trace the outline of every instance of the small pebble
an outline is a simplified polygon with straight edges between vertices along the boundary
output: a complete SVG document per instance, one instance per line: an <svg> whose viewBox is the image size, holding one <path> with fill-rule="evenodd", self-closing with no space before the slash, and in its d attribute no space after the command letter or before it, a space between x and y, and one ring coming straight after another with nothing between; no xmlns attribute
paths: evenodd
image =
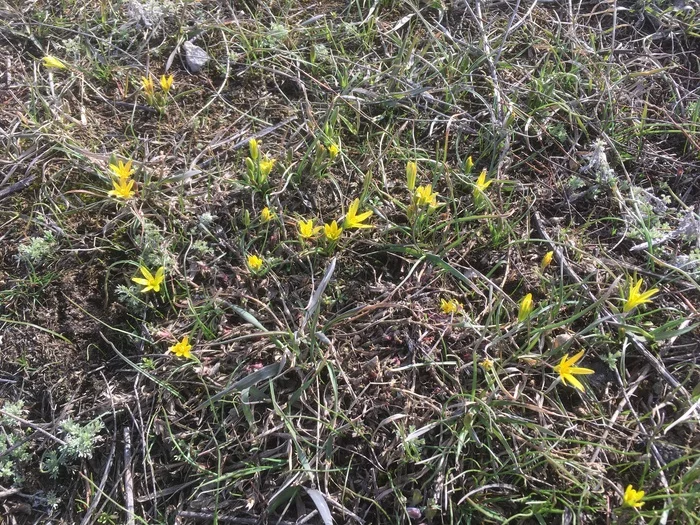
<svg viewBox="0 0 700 525"><path fill-rule="evenodd" d="M186 65L190 72L195 73L199 72L206 64L210 57L202 48L186 40L183 45Z"/></svg>

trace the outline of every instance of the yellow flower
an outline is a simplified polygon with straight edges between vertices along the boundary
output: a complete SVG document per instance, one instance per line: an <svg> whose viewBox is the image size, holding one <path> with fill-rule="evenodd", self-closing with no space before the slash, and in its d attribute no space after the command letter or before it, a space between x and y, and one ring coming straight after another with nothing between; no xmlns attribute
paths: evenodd
<svg viewBox="0 0 700 525"><path fill-rule="evenodd" d="M493 369L494 363L491 359L487 358L485 358L479 363L482 368L487 371Z"/></svg>
<svg viewBox="0 0 700 525"><path fill-rule="evenodd" d="M305 221L301 219L297 222L297 226L299 234L303 239L311 239L317 236L322 229L322 226L314 226L314 221L311 219Z"/></svg>
<svg viewBox="0 0 700 525"><path fill-rule="evenodd" d="M254 272L259 272L262 268L264 263L263 259L255 255L252 254L247 256L247 263L250 270Z"/></svg>
<svg viewBox="0 0 700 525"><path fill-rule="evenodd" d="M473 189L473 194L475 198L482 193L489 187L493 180L486 181L487 170L483 169L480 174L476 181L474 191Z"/></svg>
<svg viewBox="0 0 700 525"><path fill-rule="evenodd" d="M641 293L640 289L644 281L640 278L636 283L630 285L630 288L627 299L623 307L623 312L628 312L642 304L651 302L651 297L659 292L659 288L654 288L645 292Z"/></svg>
<svg viewBox="0 0 700 525"><path fill-rule="evenodd" d="M259 145L258 141L254 138L249 140L249 150L251 159L255 161L259 158Z"/></svg>
<svg viewBox="0 0 700 525"><path fill-rule="evenodd" d="M442 312L446 314L454 314L458 312L458 311L462 309L463 305L453 298L448 301L441 297L440 303L440 307Z"/></svg>
<svg viewBox="0 0 700 525"><path fill-rule="evenodd" d="M372 211L368 211L358 214L357 213L359 206L359 199L355 199L351 204L349 208L342 227L346 229L355 228L372 228L372 225L366 224L362 223L371 216L373 212Z"/></svg>
<svg viewBox="0 0 700 525"><path fill-rule="evenodd" d="M132 277L132 281L133 281L146 287L140 292L145 293L151 290L159 293L161 285L164 280L164 267L161 266L156 272L155 277L145 266L140 266L140 270L144 278Z"/></svg>
<svg viewBox="0 0 700 525"><path fill-rule="evenodd" d="M343 228L338 226L337 222L334 219L331 223L325 224L323 228L324 230L324 234L327 240L332 241L336 241L340 238L342 234Z"/></svg>
<svg viewBox="0 0 700 525"><path fill-rule="evenodd" d="M473 156L469 156L466 161L465 164L465 170L467 173L468 175L472 171L474 164L472 157Z"/></svg>
<svg viewBox="0 0 700 525"><path fill-rule="evenodd" d="M645 491L638 491L633 488L631 484L626 487L623 498L623 504L630 507L639 508L645 504L641 501L645 495Z"/></svg>
<svg viewBox="0 0 700 525"><path fill-rule="evenodd" d="M273 167L276 162L276 159L271 159L267 157L264 159L260 160L259 167L260 165L260 172L262 177L266 178L270 173Z"/></svg>
<svg viewBox="0 0 700 525"><path fill-rule="evenodd" d="M170 347L169 346L169 351L173 353L179 357L190 358L192 346L189 342L189 336L185 335L181 341Z"/></svg>
<svg viewBox="0 0 700 525"><path fill-rule="evenodd" d="M62 69L66 69L67 67L61 60L51 55L47 55L42 58L42 62L45 68L49 68Z"/></svg>
<svg viewBox="0 0 700 525"><path fill-rule="evenodd" d="M120 179L112 181L113 189L108 192L108 195L117 198L127 199L131 198L134 194L133 188L134 184L134 180L130 180L127 178L124 179L120 178Z"/></svg>
<svg viewBox="0 0 700 525"><path fill-rule="evenodd" d="M340 151L340 149L338 145L334 143L333 143L328 147L328 151L330 159L330 160L334 160L336 158Z"/></svg>
<svg viewBox="0 0 700 525"><path fill-rule="evenodd" d="M168 76L162 75L160 79L160 86L163 91L167 94L169 91L173 84L174 78L172 74Z"/></svg>
<svg viewBox="0 0 700 525"><path fill-rule="evenodd" d="M261 211L260 215L262 223L266 223L272 220L275 216L274 212L273 212L268 208L270 207L266 207L261 210Z"/></svg>
<svg viewBox="0 0 700 525"><path fill-rule="evenodd" d="M128 160L126 164L123 163L123 161L119 161L116 165L111 163L109 166L113 173L119 177L119 179L124 180L128 179L133 171L132 166L132 160Z"/></svg>
<svg viewBox="0 0 700 525"><path fill-rule="evenodd" d="M155 88L153 80L149 77L142 77L141 79L141 83L144 91L147 95L151 96L154 94L154 90Z"/></svg>
<svg viewBox="0 0 700 525"><path fill-rule="evenodd" d="M528 318L531 313L533 309L533 300L532 295L533 294L529 293L521 300L519 308L518 319L521 322Z"/></svg>
<svg viewBox="0 0 700 525"><path fill-rule="evenodd" d="M406 173L407 187L410 192L414 192L417 175L417 165L414 161L409 161L406 165Z"/></svg>
<svg viewBox="0 0 700 525"><path fill-rule="evenodd" d="M581 351L569 359L568 354L563 357L559 365L554 367L554 371L558 373L563 383L566 385L567 381L573 386L581 391L584 391L584 386L575 376L575 374L584 375L594 374L594 370L585 368L573 366L583 357L584 350Z"/></svg>
<svg viewBox="0 0 700 525"><path fill-rule="evenodd" d="M542 259L541 264L541 271L544 271L551 263L553 259L554 252L552 251L548 251L544 256Z"/></svg>
<svg viewBox="0 0 700 525"><path fill-rule="evenodd" d="M420 186L417 188L415 193L417 198L417 202L418 206L429 206L433 208L437 207L437 193L432 192L432 186L433 185L429 184L425 186Z"/></svg>

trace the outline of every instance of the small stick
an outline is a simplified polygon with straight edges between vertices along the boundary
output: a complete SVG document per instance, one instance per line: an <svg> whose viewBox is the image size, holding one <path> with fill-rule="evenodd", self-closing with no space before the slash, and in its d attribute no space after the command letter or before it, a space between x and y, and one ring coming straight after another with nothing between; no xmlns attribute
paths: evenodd
<svg viewBox="0 0 700 525"><path fill-rule="evenodd" d="M97 510L102 497L105 493L105 489L109 476L110 471L115 454L116 449L117 437L116 428L112 435L112 441L109 454L103 472L98 489L96 492L95 496L81 521L81 525L88 525L89 523L93 523L92 516ZM112 407L112 413L115 418L114 405L110 391L110 400ZM104 381L107 383L105 376L101 374Z"/></svg>
<svg viewBox="0 0 700 525"><path fill-rule="evenodd" d="M125 427L123 431L124 433L124 482L125 504L127 515L126 525L134 525L135 521L134 516L134 506L133 483L133 479L131 467L132 460L131 453L131 438L129 428Z"/></svg>
<svg viewBox="0 0 700 525"><path fill-rule="evenodd" d="M31 175L11 185L7 188L3 190L0 190L0 201L6 198L15 193L23 190L31 184L35 179L37 175Z"/></svg>
<svg viewBox="0 0 700 525"><path fill-rule="evenodd" d="M64 446L68 444L65 441L50 433L45 430L39 426L31 422L0 409L0 415L14 419L22 425L29 427L35 430L45 436Z"/></svg>
<svg viewBox="0 0 700 525"><path fill-rule="evenodd" d="M230 516L219 514L216 517L219 523L230 523L240 525L256 525L262 522L260 518L247 518ZM180 518L188 518L197 521L204 521L208 523L212 523L215 516L213 512L202 511L198 512L188 511L180 511L177 516ZM286 521L273 521L278 525L294 525L303 522L293 522L284 520ZM318 511L314 510L311 514L315 516Z"/></svg>
<svg viewBox="0 0 700 525"><path fill-rule="evenodd" d="M21 492L19 488L15 487L16 488L5 489L4 487L0 486L0 499L3 499L19 493Z"/></svg>

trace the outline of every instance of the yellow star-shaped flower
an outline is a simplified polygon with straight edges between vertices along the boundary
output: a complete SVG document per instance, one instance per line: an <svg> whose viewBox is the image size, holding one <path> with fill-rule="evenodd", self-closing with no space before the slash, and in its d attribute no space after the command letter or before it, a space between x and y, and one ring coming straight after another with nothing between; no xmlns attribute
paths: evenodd
<svg viewBox="0 0 700 525"><path fill-rule="evenodd" d="M300 236L304 239L311 239L317 236L322 229L322 226L314 226L314 222L312 218L307 220L299 220L297 224L298 231Z"/></svg>
<svg viewBox="0 0 700 525"><path fill-rule="evenodd" d="M266 223L271 221L274 217L274 212L273 212L268 208L270 207L264 207L261 211L260 215L261 221L262 223Z"/></svg>
<svg viewBox="0 0 700 525"><path fill-rule="evenodd" d="M172 86L173 84L174 79L173 75L169 75L169 76L162 75L160 79L160 86L163 91L167 94Z"/></svg>
<svg viewBox="0 0 700 525"><path fill-rule="evenodd" d="M494 365L494 363L491 359L487 358L485 358L479 363L482 368L487 371L493 369Z"/></svg>
<svg viewBox="0 0 700 525"><path fill-rule="evenodd" d="M250 270L255 273L259 272L263 268L264 260L256 255L250 254L247 258L247 264Z"/></svg>
<svg viewBox="0 0 700 525"><path fill-rule="evenodd" d="M328 147L328 151L330 160L334 160L340 152L340 148L337 144L333 143L329 146Z"/></svg>
<svg viewBox="0 0 700 525"><path fill-rule="evenodd" d="M417 187L415 192L418 206L428 206L432 208L437 207L437 198L438 194L432 191L432 184Z"/></svg>
<svg viewBox="0 0 700 525"><path fill-rule="evenodd" d="M149 291L159 292L164 279L164 267L160 266L154 276L145 266L140 266L140 270L144 278L132 277L132 281L145 287L140 291L145 294Z"/></svg>
<svg viewBox="0 0 700 525"><path fill-rule="evenodd" d="M636 283L630 285L630 288L627 299L623 307L623 312L628 312L640 305L651 302L651 297L659 292L659 288L654 288L645 292L639 292L644 281L640 278Z"/></svg>
<svg viewBox="0 0 700 525"><path fill-rule="evenodd" d="M358 228L362 229L365 228L372 228L372 226L363 222L373 214L372 210L357 214L359 206L359 199L355 199L351 204L349 208L343 224L343 229Z"/></svg>
<svg viewBox="0 0 700 525"><path fill-rule="evenodd" d="M185 335L181 341L170 347L169 346L169 351L179 357L190 358L192 346L189 342L189 336Z"/></svg>
<svg viewBox="0 0 700 525"><path fill-rule="evenodd" d="M153 80L152 80L149 75L148 77L142 77L141 80L142 87L144 91L147 95L151 96L154 94L155 86Z"/></svg>
<svg viewBox="0 0 700 525"><path fill-rule="evenodd" d="M455 299L446 300L443 298L441 298L440 303L440 308L443 313L448 314L454 314L463 308L462 304Z"/></svg>
<svg viewBox="0 0 700 525"><path fill-rule="evenodd" d="M340 238L342 234L343 228L338 226L337 222L334 219L332 222L323 226L324 234L325 238L330 241L336 241Z"/></svg>
<svg viewBox="0 0 700 525"><path fill-rule="evenodd" d="M132 161L133 160L129 159L126 164L121 160L116 163L118 164L110 164L109 166L113 173L121 179L128 179L131 175L133 171L132 166Z"/></svg>
<svg viewBox="0 0 700 525"><path fill-rule="evenodd" d="M486 181L487 170L483 169L480 174L475 183L474 194L476 195L483 192L490 186L493 181L493 179Z"/></svg>
<svg viewBox="0 0 700 525"><path fill-rule="evenodd" d="M117 198L127 199L131 198L134 194L133 188L134 184L134 180L124 179L121 179L112 181L113 189L108 192L108 195Z"/></svg>
<svg viewBox="0 0 700 525"><path fill-rule="evenodd" d="M260 170L261 175L265 178L269 176L277 160L268 157L264 157L266 158L261 159L259 164Z"/></svg>
<svg viewBox="0 0 700 525"><path fill-rule="evenodd" d="M645 504L641 501L645 495L645 491L639 491L635 490L631 484L626 487L623 498L623 505L635 508L639 508Z"/></svg>
<svg viewBox="0 0 700 525"><path fill-rule="evenodd" d="M563 357L559 365L555 366L554 369L558 374L564 384L566 385L567 381L573 386L579 390L584 392L584 386L574 375L589 375L594 373L594 370L586 368L573 366L583 357L585 351L581 349L581 351L569 359L568 354Z"/></svg>

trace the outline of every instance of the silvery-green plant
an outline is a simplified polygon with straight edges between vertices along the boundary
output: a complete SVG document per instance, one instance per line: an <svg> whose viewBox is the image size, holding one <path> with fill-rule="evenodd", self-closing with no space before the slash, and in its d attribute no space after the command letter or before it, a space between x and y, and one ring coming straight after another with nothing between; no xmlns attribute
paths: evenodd
<svg viewBox="0 0 700 525"><path fill-rule="evenodd" d="M133 313L137 313L141 311L144 305L143 301L137 297L138 292L138 288L134 286L128 286L121 284L116 287L115 291L118 301L126 306L129 311Z"/></svg>
<svg viewBox="0 0 700 525"><path fill-rule="evenodd" d="M101 420L97 419L91 421L84 425L81 425L68 417L60 426L65 433L64 439L65 444L61 445L61 451L66 457L71 459L78 458L91 458L93 453L94 448L98 440L98 435L104 426Z"/></svg>
<svg viewBox="0 0 700 525"><path fill-rule="evenodd" d="M101 420L97 419L91 421L83 425L76 422L71 417L60 423L60 428L64 435L62 437L63 441L58 450L49 450L44 453L40 466L40 471L47 474L54 479L58 477L61 466L66 466L72 461L79 458L91 458L93 454L95 446L98 444L100 432L104 426Z"/></svg>
<svg viewBox="0 0 700 525"><path fill-rule="evenodd" d="M166 15L174 9L174 5L172 1L166 0L131 0L127 5L127 14L130 24L140 26L147 29L151 29L161 24Z"/></svg>
<svg viewBox="0 0 700 525"><path fill-rule="evenodd" d="M52 258L56 251L57 247L57 242L52 232L46 231L42 237L32 237L26 242L18 246L18 256L21 261L36 266L40 266Z"/></svg>
<svg viewBox="0 0 700 525"><path fill-rule="evenodd" d="M597 182L601 184L611 185L617 182L617 177L614 171L609 165L605 149L606 144L602 139L598 139L593 143L591 152L583 156L588 160L588 164L580 168L580 173L590 174L594 175Z"/></svg>
<svg viewBox="0 0 700 525"><path fill-rule="evenodd" d="M13 403L6 403L2 408L7 415L0 416L0 479L12 480L13 484L21 484L23 479L22 472L22 465L30 459L31 455L29 448L31 441L25 440L27 433L21 426L17 418L22 418L24 411L24 403L21 399Z"/></svg>

